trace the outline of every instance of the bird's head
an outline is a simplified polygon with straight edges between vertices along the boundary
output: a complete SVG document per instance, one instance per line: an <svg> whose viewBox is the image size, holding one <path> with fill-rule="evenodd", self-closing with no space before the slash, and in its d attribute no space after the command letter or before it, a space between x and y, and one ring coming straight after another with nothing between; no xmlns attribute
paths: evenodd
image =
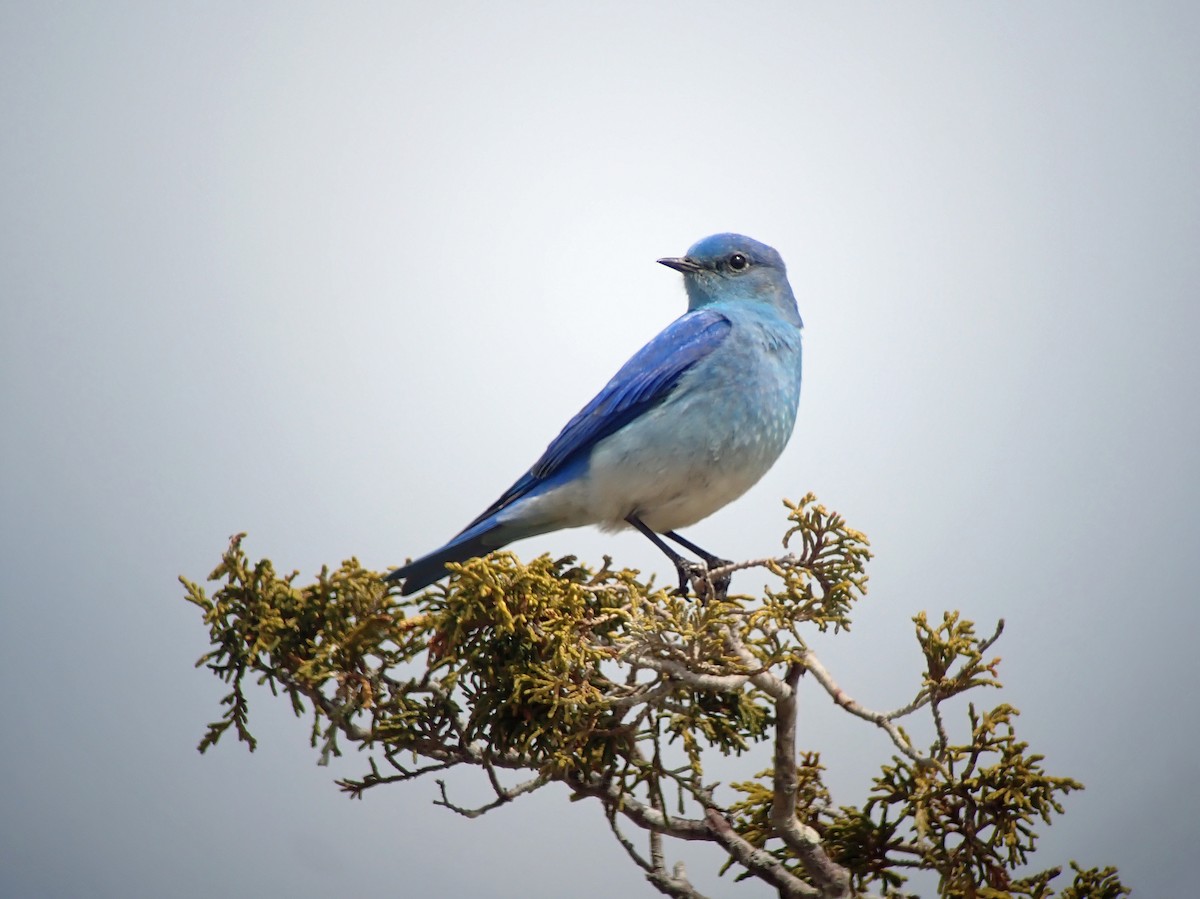
<svg viewBox="0 0 1200 899"><path fill-rule="evenodd" d="M743 235L724 233L707 237L694 244L683 257L658 259L660 263L683 273L691 310L718 303L737 302L759 302L769 304L798 326L802 326L795 299L786 275L786 267L779 253L773 248Z"/></svg>

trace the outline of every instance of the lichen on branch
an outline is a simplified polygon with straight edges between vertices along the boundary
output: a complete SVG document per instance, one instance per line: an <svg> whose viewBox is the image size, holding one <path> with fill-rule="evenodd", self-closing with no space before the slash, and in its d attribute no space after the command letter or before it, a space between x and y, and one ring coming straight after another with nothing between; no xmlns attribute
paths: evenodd
<svg viewBox="0 0 1200 899"><path fill-rule="evenodd" d="M296 713L312 716L311 742L326 762L347 742L366 752L367 771L338 783L353 797L386 783L418 779L462 765L479 770L494 798L472 809L455 803L441 779L435 804L474 818L555 782L600 805L617 841L660 893L690 899L702 896L681 865L667 862L671 839L712 843L725 870L769 883L782 897L904 896L908 874L922 869L937 874L944 897L1050 897L1060 869L1026 872L1039 828L1063 811L1062 797L1081 786L1070 778L1050 776L1014 732L1015 710L1004 704L981 710L960 695L998 687L998 659L986 657L1002 629L984 639L956 612L932 626L923 612L913 620L921 668L909 704L878 712L845 693L805 640L813 632L845 633L867 586L868 541L809 495L788 509L783 555L738 563L692 582L699 598L682 597L631 570L543 556L525 564L508 551L450 566L447 581L409 598L352 559L306 583L247 556L238 534L209 578L213 591L182 578L189 600L202 610L212 648L198 661L228 685L222 717L210 724L198 747L205 752L231 730L253 751L247 677L288 697ZM836 806L823 781L820 756L796 746L797 692L813 689L880 732L893 748L862 807ZM705 771L714 754L740 756L761 744L773 763L754 778L722 786ZM1062 899L1115 899L1127 892L1112 869L1076 869ZM930 746L916 746L899 722L916 714L931 716L935 738ZM713 586L734 572L761 577L761 595L731 594Z"/></svg>

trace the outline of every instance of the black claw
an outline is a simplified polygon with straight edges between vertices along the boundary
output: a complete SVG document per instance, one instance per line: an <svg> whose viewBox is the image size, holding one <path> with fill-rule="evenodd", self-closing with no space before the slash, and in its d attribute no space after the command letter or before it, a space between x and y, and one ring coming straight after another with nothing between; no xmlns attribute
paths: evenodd
<svg viewBox="0 0 1200 899"><path fill-rule="evenodd" d="M713 557L702 563L694 563L682 559L676 562L680 580L677 596L687 596L689 586L695 585L697 597L704 601L709 595L710 571L733 564L727 561ZM731 580L731 573L725 573L710 579L713 596L724 597L727 593Z"/></svg>
<svg viewBox="0 0 1200 899"><path fill-rule="evenodd" d="M679 578L679 587L676 595L686 597L692 584L697 582L704 578L707 570L703 565L695 563L681 557L675 562Z"/></svg>
<svg viewBox="0 0 1200 899"><path fill-rule="evenodd" d="M732 572L727 572L713 578L713 583L714 589L717 595L722 597L726 595L731 582ZM709 563L709 570L723 568L732 564L729 560L716 559Z"/></svg>

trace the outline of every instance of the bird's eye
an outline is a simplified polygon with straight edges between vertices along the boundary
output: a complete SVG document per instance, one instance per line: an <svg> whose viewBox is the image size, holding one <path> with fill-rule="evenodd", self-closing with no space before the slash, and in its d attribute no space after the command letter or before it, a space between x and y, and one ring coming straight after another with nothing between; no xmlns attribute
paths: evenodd
<svg viewBox="0 0 1200 899"><path fill-rule="evenodd" d="M733 271L737 272L742 271L748 267L749 261L745 255L738 253L734 253L727 260L728 267Z"/></svg>

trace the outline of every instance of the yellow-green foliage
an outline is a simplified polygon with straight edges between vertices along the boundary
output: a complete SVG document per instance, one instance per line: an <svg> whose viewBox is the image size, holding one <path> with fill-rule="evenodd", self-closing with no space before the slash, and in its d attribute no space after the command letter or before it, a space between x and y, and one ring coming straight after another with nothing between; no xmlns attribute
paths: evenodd
<svg viewBox="0 0 1200 899"><path fill-rule="evenodd" d="M472 816L553 781L601 802L620 841L658 889L676 897L701 895L663 866L661 836L713 840L730 852L726 866L777 885L789 879L837 895L815 867L780 839L771 816L780 771L771 769L721 792L704 778L710 753L739 754L762 742L781 739L777 704L787 692L784 671L808 670L833 697L838 689L819 676L805 634L849 631L854 604L866 594L867 539L809 497L788 506L787 555L740 566L739 581L774 574L761 596L729 595L697 581L704 600L676 595L605 559L600 569L545 555L525 564L506 551L452 566L446 582L408 598L353 559L307 583L247 557L237 536L209 578L215 590L181 579L209 629L212 649L198 661L229 685L221 718L209 725L199 750L215 745L230 727L253 751L246 678L287 694L296 712L312 714L312 741L324 760L339 753L339 739L367 749L369 770L361 779L340 782L350 794L461 764L484 770L497 801L477 810L459 809L443 794L440 804ZM984 712L968 704L963 725L947 726L947 704L962 692L997 686L997 660L984 655L999 635L980 640L971 623L950 612L934 627L923 613L914 620L925 671L907 708L877 714L840 695L837 703L886 731L900 752L883 766L863 807L834 807L818 756L801 751L796 761L797 820L818 837L819 850L848 873L853 889L901 897L907 871L925 869L939 874L942 895L956 897L1050 897L1057 870L1017 874L1035 845L1035 827L1063 810L1058 798L1081 786L1069 778L1049 776L1012 729L1016 711L1003 704ZM1079 869L1061 899L1115 899L1126 892L1113 870ZM917 748L894 722L916 712L931 715L937 737L927 749ZM648 856L640 853L619 829L620 822L655 831ZM509 771L524 771L530 780L511 784Z"/></svg>

